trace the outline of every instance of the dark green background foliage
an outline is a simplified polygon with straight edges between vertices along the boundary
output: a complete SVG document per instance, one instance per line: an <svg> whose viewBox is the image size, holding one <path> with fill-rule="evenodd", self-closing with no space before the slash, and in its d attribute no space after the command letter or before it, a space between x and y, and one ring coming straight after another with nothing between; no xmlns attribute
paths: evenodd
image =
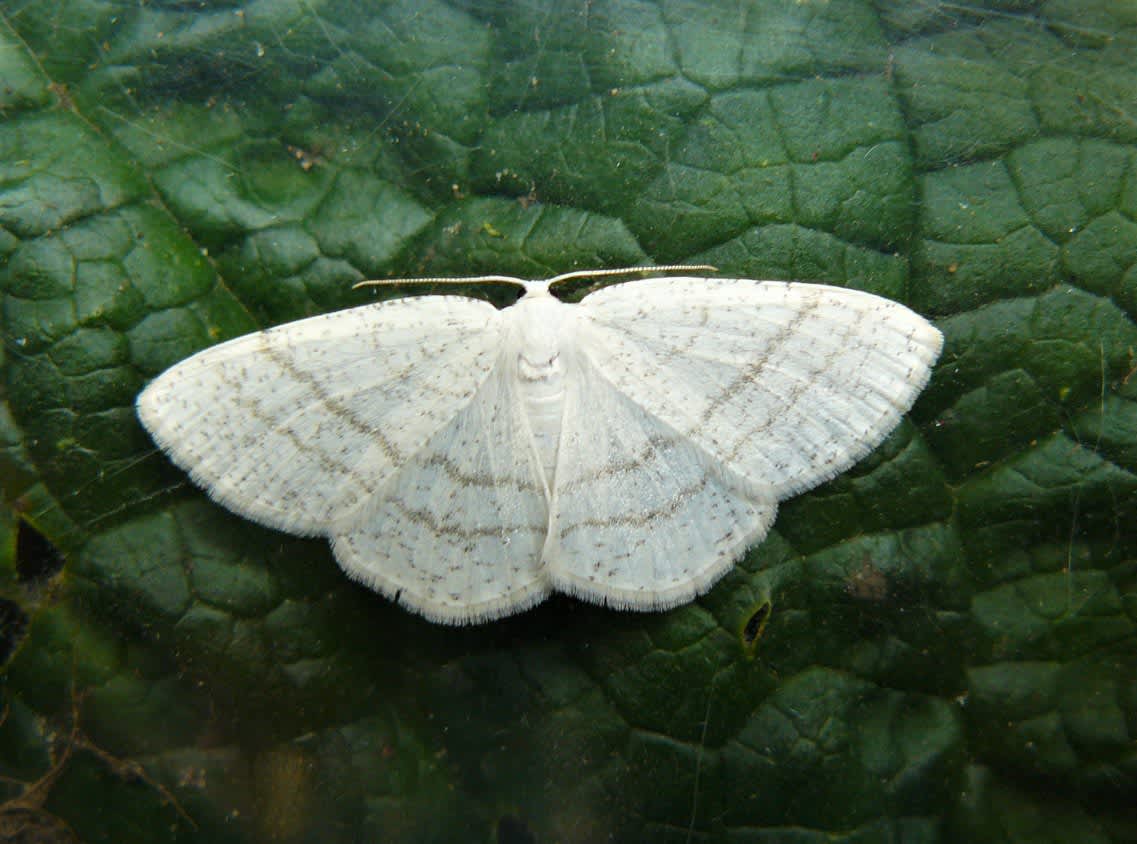
<svg viewBox="0 0 1137 844"><path fill-rule="evenodd" d="M4 718L0 731L0 831L63 823L88 842L415 841L1100 842L1137 840L1137 329L1137 6L1112 0L991 0L968 6L923 0L660 0L123 2L0 2L0 279L4 343L0 462L6 506L0 516ZM368 276L496 272L530 276L651 261L711 261L728 275L819 280L882 292L933 318L946 335L945 355L907 422L854 471L784 506L773 533L703 600L664 615L622 614L559 598L519 617L475 628L434 627L346 580L323 541L295 540L223 512L158 453L133 416L132 399L151 376L198 349L249 330L374 299L350 283ZM53 545L66 559L61 571L35 564ZM64 761L42 790L25 791L55 760Z"/></svg>

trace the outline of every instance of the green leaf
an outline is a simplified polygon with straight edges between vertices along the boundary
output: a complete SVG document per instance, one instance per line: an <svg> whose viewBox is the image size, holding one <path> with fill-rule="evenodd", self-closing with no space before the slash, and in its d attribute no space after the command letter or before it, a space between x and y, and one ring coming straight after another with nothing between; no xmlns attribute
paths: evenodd
<svg viewBox="0 0 1137 844"><path fill-rule="evenodd" d="M20 821L103 842L388 841L1132 841L1137 839L1137 579L1137 12L1110 0L961 4L891 0L387 2L265 0L243 4L0 3L0 280L4 402L0 409L0 655L0 830ZM132 401L149 378L198 350L251 330L374 300L361 278L501 273L525 276L649 262L714 262L726 276L809 279L879 292L934 318L947 342L931 383L903 426L852 471L783 506L773 533L703 599L665 614L627 614L556 597L523 616L468 629L433 626L348 580L324 543L268 531L222 510L158 452L136 420Z"/></svg>

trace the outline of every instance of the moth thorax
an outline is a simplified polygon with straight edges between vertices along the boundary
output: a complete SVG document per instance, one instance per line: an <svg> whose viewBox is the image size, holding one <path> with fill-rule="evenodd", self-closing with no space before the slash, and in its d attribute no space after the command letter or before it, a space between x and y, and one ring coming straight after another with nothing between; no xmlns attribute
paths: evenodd
<svg viewBox="0 0 1137 844"><path fill-rule="evenodd" d="M515 322L518 387L540 462L544 470L546 483L552 485L561 431L565 392L565 371L566 359L571 351L565 347L565 333L571 321L571 307L546 294L524 298L512 309Z"/></svg>

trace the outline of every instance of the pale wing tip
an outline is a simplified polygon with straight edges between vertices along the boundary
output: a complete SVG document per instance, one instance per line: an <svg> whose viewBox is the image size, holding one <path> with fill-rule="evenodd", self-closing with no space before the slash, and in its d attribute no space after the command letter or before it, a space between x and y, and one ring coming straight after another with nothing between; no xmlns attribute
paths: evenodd
<svg viewBox="0 0 1137 844"><path fill-rule="evenodd" d="M252 498L233 488L224 472L205 468L211 463L203 453L188 446L179 429L179 425L169 411L170 388L164 373L153 380L140 392L135 401L135 411L142 425L154 442L172 463L187 474L195 485L205 492L212 500L230 511L263 526L302 537L326 535L326 525L309 521L274 507L267 502Z"/></svg>
<svg viewBox="0 0 1137 844"><path fill-rule="evenodd" d="M198 461L195 455L187 453L181 446L180 440L175 431L172 417L169 411L171 392L164 373L153 380L140 392L135 401L135 411L143 427L158 446L170 459L180 467L190 472Z"/></svg>
<svg viewBox="0 0 1137 844"><path fill-rule="evenodd" d="M168 411L169 391L162 374L149 383L138 395L135 401L135 412L143 427L161 450L183 469L191 468L194 462L193 455L181 454L178 438L171 429L171 419Z"/></svg>
<svg viewBox="0 0 1137 844"><path fill-rule="evenodd" d="M944 340L942 333L929 321L905 308L916 324L909 336L910 343L915 346L915 351L921 352L918 368L913 367L909 380L895 396L893 412L881 420L880 426L868 433L866 438L852 446L842 459L832 462L820 473L803 477L794 477L786 485L776 488L779 501L794 497L829 481L847 471L878 448L890 434L899 427L929 383L936 363L942 351Z"/></svg>
<svg viewBox="0 0 1137 844"><path fill-rule="evenodd" d="M146 430L153 435L159 421L158 404L156 398L160 377L153 380L142 389L135 400L135 413Z"/></svg>
<svg viewBox="0 0 1137 844"><path fill-rule="evenodd" d="M905 406L902 412L907 413L930 381L934 367L943 351L944 341L943 334L931 322L910 311L918 322L917 329L912 333L911 340L920 354L921 370L912 382L910 394L904 397Z"/></svg>
<svg viewBox="0 0 1137 844"><path fill-rule="evenodd" d="M929 353L929 365L934 363L942 353L944 344L944 337L942 333L935 325L925 318L916 314L921 324L919 340Z"/></svg>

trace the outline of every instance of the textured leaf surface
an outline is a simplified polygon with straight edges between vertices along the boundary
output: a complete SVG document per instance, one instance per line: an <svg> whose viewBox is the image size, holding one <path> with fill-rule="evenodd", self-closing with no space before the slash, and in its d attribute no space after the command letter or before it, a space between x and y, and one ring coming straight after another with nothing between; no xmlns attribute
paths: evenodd
<svg viewBox="0 0 1137 844"><path fill-rule="evenodd" d="M82 841L892 841L1137 841L1137 327L1137 17L1126 3L794 2L439 2L114 5L66 2L0 4L0 271L4 403L0 410L0 630L4 663L0 823L67 824ZM198 349L249 330L370 300L349 286L360 277L498 272L529 276L651 261L711 261L731 276L817 280L881 292L935 319L948 341L932 382L901 429L850 473L784 506L771 536L703 600L664 615L619 614L558 598L523 616L481 628L435 628L346 580L325 545L264 530L221 511L163 458L137 424L131 402L149 378Z"/></svg>

